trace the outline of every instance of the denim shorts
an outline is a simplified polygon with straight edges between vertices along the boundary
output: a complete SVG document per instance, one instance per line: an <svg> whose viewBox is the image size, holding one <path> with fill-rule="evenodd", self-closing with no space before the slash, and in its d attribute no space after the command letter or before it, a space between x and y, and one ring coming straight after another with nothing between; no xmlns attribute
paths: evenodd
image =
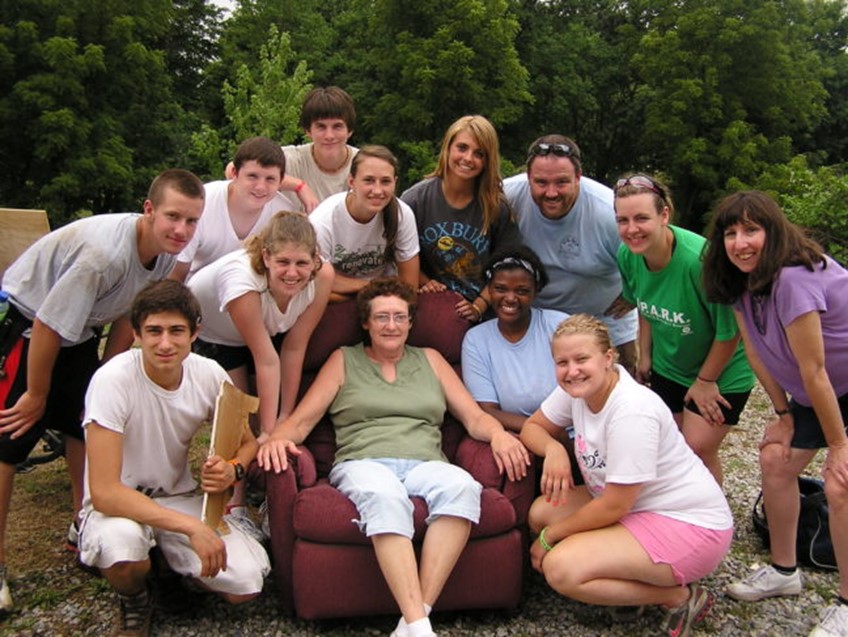
<svg viewBox="0 0 848 637"><path fill-rule="evenodd" d="M400 534L410 539L414 536L412 495L421 497L427 502L429 513L427 524L444 515L466 519L476 524L479 520L482 486L464 469L443 461L429 461L389 458L344 461L334 466L329 475L331 484L353 501L361 518L352 521L368 536L386 533Z"/></svg>

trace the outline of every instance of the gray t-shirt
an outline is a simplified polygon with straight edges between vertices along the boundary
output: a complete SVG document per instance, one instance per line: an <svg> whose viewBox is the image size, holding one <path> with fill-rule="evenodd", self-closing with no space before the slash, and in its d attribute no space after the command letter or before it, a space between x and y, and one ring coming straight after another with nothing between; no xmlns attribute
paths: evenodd
<svg viewBox="0 0 848 637"><path fill-rule="evenodd" d="M526 172L504 180L504 191L515 213L523 242L538 254L547 271L550 281L539 293L533 303L538 307L554 309L571 314L588 313L606 322L615 346L631 341L636 338L637 318L635 310L620 319L605 316L604 312L622 291L622 285L616 257L618 248L621 244L614 212L612 189L583 175L580 179L580 189L578 197L569 213L560 219L550 219L543 216L531 195Z"/></svg>
<svg viewBox="0 0 848 637"><path fill-rule="evenodd" d="M9 293L13 304L24 315L32 321L35 317L62 336L62 346L80 344L93 336L92 328L105 325L128 313L135 295L148 282L164 278L174 266L175 257L167 254L159 255L150 271L144 267L138 254L136 225L141 216L132 212L99 215L75 221L44 236L23 253L7 270L2 281L2 289Z"/></svg>

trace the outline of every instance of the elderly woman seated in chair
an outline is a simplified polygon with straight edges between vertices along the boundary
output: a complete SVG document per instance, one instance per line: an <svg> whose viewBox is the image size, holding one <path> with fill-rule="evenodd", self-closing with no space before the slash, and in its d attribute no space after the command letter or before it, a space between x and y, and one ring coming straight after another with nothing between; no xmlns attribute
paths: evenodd
<svg viewBox="0 0 848 637"><path fill-rule="evenodd" d="M472 524L479 520L481 486L464 470L447 462L441 450L441 426L446 408L466 427L472 437L489 442L497 465L512 480L524 478L530 460L527 450L494 418L481 410L447 361L435 350L405 345L415 310L415 290L393 277L372 280L357 296L358 315L366 334L364 343L334 351L295 411L277 427L258 453L259 466L276 472L287 470L287 454L299 455L297 444L303 441L328 409L335 429L338 449L329 481L354 502L359 513L358 525L373 543L378 563L402 614L393 637L434 635L428 616L467 541ZM413 549L413 508L409 496L423 497L430 513L419 566Z"/></svg>

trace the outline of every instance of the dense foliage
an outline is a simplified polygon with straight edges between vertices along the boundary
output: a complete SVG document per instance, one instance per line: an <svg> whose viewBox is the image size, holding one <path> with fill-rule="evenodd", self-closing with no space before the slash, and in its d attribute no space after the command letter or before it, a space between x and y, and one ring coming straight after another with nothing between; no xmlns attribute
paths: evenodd
<svg viewBox="0 0 848 637"><path fill-rule="evenodd" d="M0 4L0 206L47 207L55 224L84 212L136 208L151 175L167 165L184 165L207 177L217 177L235 143L249 134L268 134L286 143L300 139L295 120L301 98L311 85L339 84L353 94L359 115L353 143L383 142L401 156L403 187L432 167L442 134L451 121L466 113L485 113L499 128L506 169L520 168L527 144L540 134L557 131L575 137L584 151L586 173L607 182L632 169L659 173L673 186L681 224L700 229L717 197L740 187L763 187L775 193L794 219L813 228L832 250L844 249L848 235L848 13L842 0L284 0L241 0L225 16L209 0L109 0L3 0Z"/></svg>

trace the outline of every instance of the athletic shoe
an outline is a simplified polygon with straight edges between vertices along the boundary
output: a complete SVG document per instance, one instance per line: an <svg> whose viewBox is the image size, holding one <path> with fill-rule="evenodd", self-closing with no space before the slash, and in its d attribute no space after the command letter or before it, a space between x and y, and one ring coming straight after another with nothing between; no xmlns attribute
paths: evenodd
<svg viewBox="0 0 848 637"><path fill-rule="evenodd" d="M834 603L828 607L823 611L818 625L810 632L809 637L848 637L848 606L838 603Z"/></svg>
<svg viewBox="0 0 848 637"><path fill-rule="evenodd" d="M79 523L76 516L69 526L65 546L67 550L75 553L79 553Z"/></svg>
<svg viewBox="0 0 848 637"><path fill-rule="evenodd" d="M709 611L714 601L713 595L699 585L692 584L688 585L690 596L687 602L678 607L668 610L662 630L670 637L688 637L691 633L691 626L703 620Z"/></svg>
<svg viewBox="0 0 848 637"><path fill-rule="evenodd" d="M0 567L0 617L4 616L13 610L13 601L11 596L6 574L6 568L5 565Z"/></svg>
<svg viewBox="0 0 848 637"><path fill-rule="evenodd" d="M260 527L264 540L270 540L271 536L269 515L268 508L267 499L263 499L259 507L259 514L261 522Z"/></svg>
<svg viewBox="0 0 848 637"><path fill-rule="evenodd" d="M135 596L124 596L119 594L119 613L117 625L112 637L149 637L152 612L152 605L149 593L146 589Z"/></svg>
<svg viewBox="0 0 848 637"><path fill-rule="evenodd" d="M727 589L727 594L734 599L745 601L758 601L766 598L779 596L796 595L800 594L802 589L802 582L800 573L797 569L794 573L788 575L780 573L771 564L761 568L745 579L731 584Z"/></svg>
<svg viewBox="0 0 848 637"><path fill-rule="evenodd" d="M261 544L264 540L263 533L256 525L250 515L245 506L238 506L230 508L230 512L223 516L223 520L229 525L238 530L251 537Z"/></svg>

